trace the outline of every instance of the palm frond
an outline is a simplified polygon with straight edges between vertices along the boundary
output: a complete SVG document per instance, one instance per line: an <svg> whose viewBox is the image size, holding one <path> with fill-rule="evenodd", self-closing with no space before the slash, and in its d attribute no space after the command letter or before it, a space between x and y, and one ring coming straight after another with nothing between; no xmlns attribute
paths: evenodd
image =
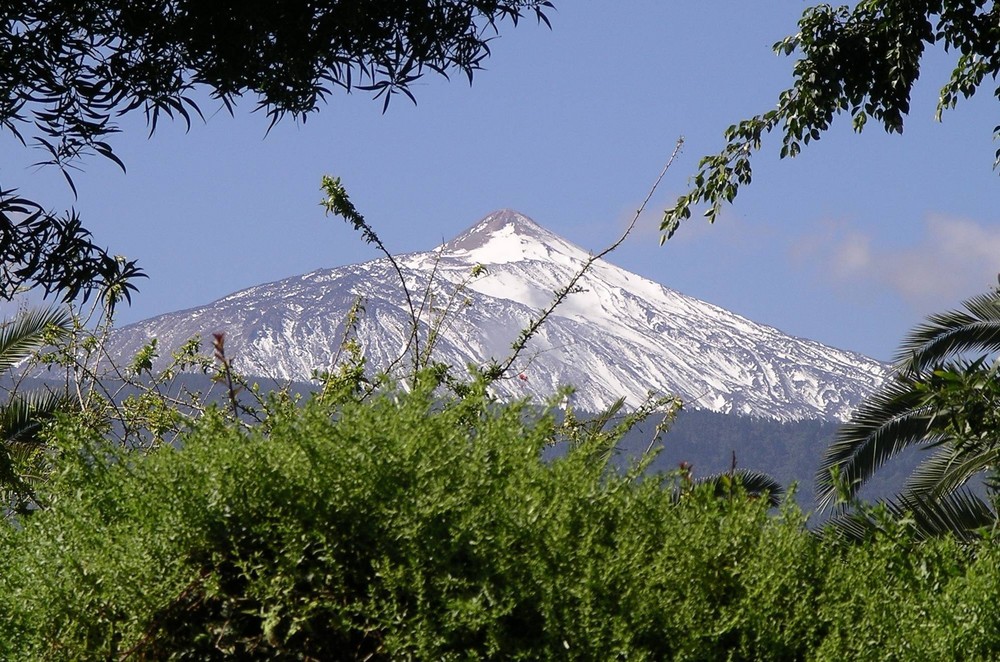
<svg viewBox="0 0 1000 662"><path fill-rule="evenodd" d="M1000 449L995 445L960 448L948 443L917 467L907 480L906 488L907 492L937 498L954 491L966 484L973 477L988 471L997 466L1000 461Z"/></svg>
<svg viewBox="0 0 1000 662"><path fill-rule="evenodd" d="M44 346L47 332L51 328L57 335L64 335L70 331L71 318L67 310L56 308L30 310L0 325L0 372L5 372L36 350Z"/></svg>
<svg viewBox="0 0 1000 662"><path fill-rule="evenodd" d="M816 476L816 487L819 510L824 510L833 506L838 496L838 488L842 486L852 498L867 480L890 459L909 447L920 444L932 444L940 442L941 438L933 429L933 412L925 406L925 397L908 378L897 377L873 395L858 408L851 420L840 428L834 441L826 451ZM834 469L841 484L834 481Z"/></svg>
<svg viewBox="0 0 1000 662"><path fill-rule="evenodd" d="M820 537L826 540L835 540L843 542L858 543L864 542L881 529L866 513L849 512L840 514L825 522L817 532Z"/></svg>
<svg viewBox="0 0 1000 662"><path fill-rule="evenodd" d="M753 498L766 498L770 507L778 507L785 493L784 487L771 476L762 472L744 469L737 469L730 472L717 473L694 480L694 485L711 485L717 497L726 497L740 491Z"/></svg>
<svg viewBox="0 0 1000 662"><path fill-rule="evenodd" d="M979 537L979 531L996 523L996 514L985 501L968 490L961 489L937 498L930 498L910 493L905 493L890 501L882 502L885 514L894 522L909 521L916 538L920 540L951 534L963 542L971 542ZM877 515L879 508L864 511L843 514L829 520L820 531L820 536L852 542L862 542L876 533L885 529L885 521Z"/></svg>
<svg viewBox="0 0 1000 662"><path fill-rule="evenodd" d="M906 337L897 356L897 373L894 379L863 403L827 450L817 477L817 495L820 509L827 509L839 495L853 500L858 490L885 462L910 446L938 449L911 474L905 492L874 510L864 507L833 519L828 526L838 535L853 539L866 536L887 522L908 517L920 537L948 533L967 538L976 528L996 523L996 514L986 502L963 487L976 475L991 472L996 476L1000 458L1000 363L988 361L990 355L1000 351L1000 292L991 292L965 301L962 309L931 316ZM972 351L980 356L971 360Z"/></svg>
<svg viewBox="0 0 1000 662"><path fill-rule="evenodd" d="M930 498L905 492L889 509L897 517L903 517L908 514L913 518L915 530L919 538L923 539L950 534L961 540L970 541L977 537L977 530L993 525L996 521L996 515L984 500L967 489L960 489L936 498Z"/></svg>
<svg viewBox="0 0 1000 662"><path fill-rule="evenodd" d="M43 421L68 405L67 397L47 391L34 391L12 396L7 403L0 407L0 442L6 445L17 443L37 443L37 433Z"/></svg>
<svg viewBox="0 0 1000 662"><path fill-rule="evenodd" d="M963 303L964 310L955 310L933 315L910 332L904 340L895 360L903 372L918 372L929 366L966 351L974 350L989 353L1000 351L1000 293L991 292L971 298Z"/></svg>

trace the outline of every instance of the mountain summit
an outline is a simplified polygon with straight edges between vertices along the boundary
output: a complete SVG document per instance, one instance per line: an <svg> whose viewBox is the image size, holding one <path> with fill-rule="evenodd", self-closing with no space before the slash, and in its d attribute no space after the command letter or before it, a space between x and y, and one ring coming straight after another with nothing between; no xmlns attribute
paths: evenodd
<svg viewBox="0 0 1000 662"><path fill-rule="evenodd" d="M562 385L575 386L575 407L595 412L622 396L635 405L650 392L681 395L687 407L782 420L846 419L854 407L883 381L887 367L867 357L787 335L639 276L599 259L527 346L511 377L494 385L498 396L546 398ZM155 336L164 352L193 336L225 331L228 351L238 369L251 374L298 380L308 379L314 370L330 369L343 337L345 314L359 296L365 309L357 331L371 371L388 366L404 349L410 326L409 310L397 275L386 258L360 264L328 269L246 289L202 307L160 316L116 330L112 342L120 358L128 357ZM422 324L438 326L435 358L460 368L505 358L519 332L546 307L589 257L588 252L552 233L516 211L506 209L492 213L455 238L428 252L402 255L396 258L418 307L424 301ZM485 275L471 277L474 267L485 267Z"/></svg>
<svg viewBox="0 0 1000 662"><path fill-rule="evenodd" d="M558 242L567 243L561 238L547 230L525 215L510 209L502 209L490 214L453 239L442 245L439 250L450 253L465 251L476 251L489 250L489 245L494 244L496 249L502 249L501 245L505 238L516 237L519 243L553 244Z"/></svg>

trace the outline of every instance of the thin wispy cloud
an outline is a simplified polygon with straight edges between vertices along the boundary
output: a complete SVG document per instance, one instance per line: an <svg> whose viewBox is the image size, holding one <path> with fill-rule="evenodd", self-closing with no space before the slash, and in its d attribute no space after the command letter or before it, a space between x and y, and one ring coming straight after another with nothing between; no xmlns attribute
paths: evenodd
<svg viewBox="0 0 1000 662"><path fill-rule="evenodd" d="M836 286L858 292L874 292L872 288L888 290L918 311L940 310L954 307L963 299L986 290L995 283L1000 267L1000 224L934 214L913 228L914 232L906 246L892 246L879 242L874 234L844 222L830 222L792 246L792 256L801 265L811 265L818 277Z"/></svg>

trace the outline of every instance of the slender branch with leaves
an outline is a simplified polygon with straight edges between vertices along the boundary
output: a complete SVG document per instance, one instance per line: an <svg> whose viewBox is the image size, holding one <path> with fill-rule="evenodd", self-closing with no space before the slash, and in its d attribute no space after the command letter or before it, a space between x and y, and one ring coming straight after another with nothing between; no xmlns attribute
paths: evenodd
<svg viewBox="0 0 1000 662"><path fill-rule="evenodd" d="M324 175L321 181L321 187L326 196L320 204L327 214L339 216L352 225L353 229L361 233L362 239L367 243L374 245L386 257L399 279L401 289L405 297L410 317L410 332L400 357L391 364L394 365L413 349L415 368L418 364L420 355L419 336L419 314L412 297L406 279L398 262L379 237L372 227L357 210L351 201L339 178Z"/></svg>
<svg viewBox="0 0 1000 662"><path fill-rule="evenodd" d="M980 0L958 0L950 2L916 2L912 0L867 0L846 5L824 3L806 7L798 23L798 31L771 46L775 54L798 57L792 66L793 85L778 94L774 108L734 124L724 132L725 145L720 152L702 157L688 193L680 195L673 206L665 210L661 224L662 242L670 238L697 205L706 205L703 215L712 223L719 217L724 204L732 203L740 189L752 181L751 155L761 150L763 137L770 133L780 134L779 158L795 158L804 146L821 139L839 115L847 115L854 131L860 134L871 121L889 133L901 134L911 109L911 95L929 50L940 46L945 58L952 58L952 70L941 86L934 114L938 121L962 99L971 98L990 77L995 80L1000 72L1000 33L996 28L1000 14L997 4ZM994 170L1000 166L1000 149L995 150ZM993 138L1000 136L999 126L993 128Z"/></svg>

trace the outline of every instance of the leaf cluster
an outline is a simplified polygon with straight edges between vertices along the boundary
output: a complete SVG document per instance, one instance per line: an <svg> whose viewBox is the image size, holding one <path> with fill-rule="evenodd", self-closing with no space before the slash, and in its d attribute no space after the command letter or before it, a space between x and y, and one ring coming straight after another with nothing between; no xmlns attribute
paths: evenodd
<svg viewBox="0 0 1000 662"><path fill-rule="evenodd" d="M84 228L78 214L73 209L60 216L49 212L35 202L18 196L14 190L0 191L0 298L11 299L25 288L36 284L45 296L57 293L63 301L69 301L82 297L84 303L94 292L99 292L111 307L123 299L129 302L135 289L134 279L147 277L134 261L109 254L105 249L94 243L90 232Z"/></svg>

